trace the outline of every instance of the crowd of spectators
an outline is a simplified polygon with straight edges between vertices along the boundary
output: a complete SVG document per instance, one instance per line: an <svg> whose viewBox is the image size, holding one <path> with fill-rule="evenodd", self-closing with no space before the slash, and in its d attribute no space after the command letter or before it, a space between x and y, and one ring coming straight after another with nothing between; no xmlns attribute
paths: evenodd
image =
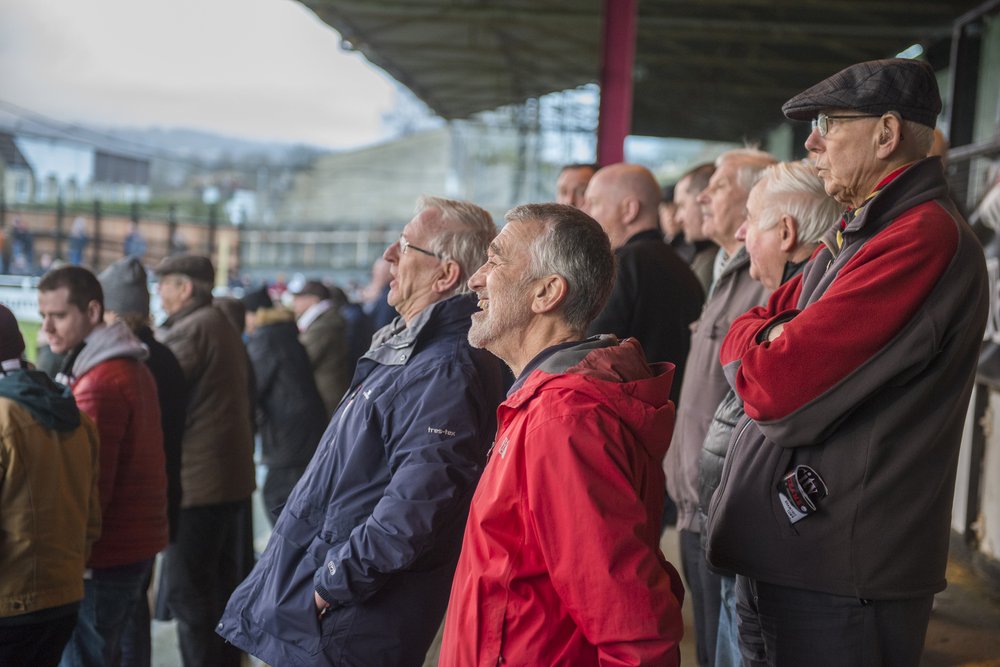
<svg viewBox="0 0 1000 667"><path fill-rule="evenodd" d="M422 665L437 635L441 665L679 665L683 599L694 603L695 661L700 667L918 664L934 595L943 589L958 450L987 313L988 283L981 245L949 196L940 159L930 154L941 103L933 71L920 61L896 59L855 64L790 99L782 109L791 120L812 121L807 160L785 162L752 147L727 151L664 188L639 164L569 164L559 173L554 204L524 204L509 211L499 232L490 214L472 202L426 196L377 264L361 304L319 279L251 288L241 299L212 297L216 269L209 258L180 252L154 267L165 321L151 328L144 241L132 230L122 259L97 276L79 265L50 269L39 284L39 306L54 379L30 366L13 314L0 306L0 527L0 618L0 664L149 666L149 591L158 552L163 552L159 596L176 623L184 667L236 667L245 651L273 665ZM263 554L252 553L251 495L255 489L255 443L267 472L261 495L273 529ZM679 532L679 572L658 545L666 523ZM86 242L82 226L71 252L79 260ZM31 251L22 233L15 262Z"/></svg>

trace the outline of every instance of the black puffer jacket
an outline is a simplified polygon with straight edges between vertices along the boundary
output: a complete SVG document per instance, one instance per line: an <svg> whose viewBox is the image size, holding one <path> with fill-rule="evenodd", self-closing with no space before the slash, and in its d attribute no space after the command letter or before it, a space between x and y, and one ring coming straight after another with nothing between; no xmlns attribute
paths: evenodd
<svg viewBox="0 0 1000 667"><path fill-rule="evenodd" d="M698 516L702 547L707 551L707 516L712 497L720 482L725 461L735 426L744 415L744 402L731 388L719 405L713 417L704 441L699 464L698 491L699 495ZM783 274L782 284L802 272L806 262L788 263ZM713 568L713 570L727 575L731 573L721 568Z"/></svg>
<svg viewBox="0 0 1000 667"><path fill-rule="evenodd" d="M273 468L303 466L308 464L327 425L327 413L317 388L306 351L299 340L299 333L292 313L284 309L259 309L257 313L257 327L247 341L247 350L256 381L257 423L260 431L263 463Z"/></svg>

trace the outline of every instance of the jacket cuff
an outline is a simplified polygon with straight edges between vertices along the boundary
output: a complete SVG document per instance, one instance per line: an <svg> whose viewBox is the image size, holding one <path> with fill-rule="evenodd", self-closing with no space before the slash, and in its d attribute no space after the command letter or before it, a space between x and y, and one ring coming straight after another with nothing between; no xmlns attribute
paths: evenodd
<svg viewBox="0 0 1000 667"><path fill-rule="evenodd" d="M787 323L796 317L801 311L797 309L782 312L774 316L764 323L758 331L754 338L755 343L760 344L767 342L770 333L772 329L781 324Z"/></svg>

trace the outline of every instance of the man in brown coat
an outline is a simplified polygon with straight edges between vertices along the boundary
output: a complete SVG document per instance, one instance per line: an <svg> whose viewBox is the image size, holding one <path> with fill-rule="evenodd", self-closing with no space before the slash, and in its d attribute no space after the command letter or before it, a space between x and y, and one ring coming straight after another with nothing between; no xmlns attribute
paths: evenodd
<svg viewBox="0 0 1000 667"><path fill-rule="evenodd" d="M176 355L190 388L186 427L182 444L182 498L176 542L168 549L167 570L170 586L167 603L178 622L179 641L184 667L238 667L241 654L215 634L214 629L229 596L252 566L250 498L255 487L251 421L245 392L238 389L248 386L248 364L240 336L221 311L212 306L213 267L208 257L181 255L165 258L156 269L162 306L168 315L157 336Z"/></svg>

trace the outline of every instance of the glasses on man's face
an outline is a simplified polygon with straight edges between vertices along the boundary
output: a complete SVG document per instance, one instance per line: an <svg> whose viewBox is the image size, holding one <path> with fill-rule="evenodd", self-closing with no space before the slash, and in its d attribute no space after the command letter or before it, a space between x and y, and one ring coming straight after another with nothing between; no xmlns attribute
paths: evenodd
<svg viewBox="0 0 1000 667"><path fill-rule="evenodd" d="M836 121L847 121L868 118L880 118L881 114L845 115L832 115L819 113L816 118L812 120L812 130L818 130L820 136L824 138L828 134L831 120Z"/></svg>
<svg viewBox="0 0 1000 667"><path fill-rule="evenodd" d="M400 254L405 254L411 249L426 255L439 259L442 259L438 254L414 245L408 242L403 234L399 238L398 243Z"/></svg>

